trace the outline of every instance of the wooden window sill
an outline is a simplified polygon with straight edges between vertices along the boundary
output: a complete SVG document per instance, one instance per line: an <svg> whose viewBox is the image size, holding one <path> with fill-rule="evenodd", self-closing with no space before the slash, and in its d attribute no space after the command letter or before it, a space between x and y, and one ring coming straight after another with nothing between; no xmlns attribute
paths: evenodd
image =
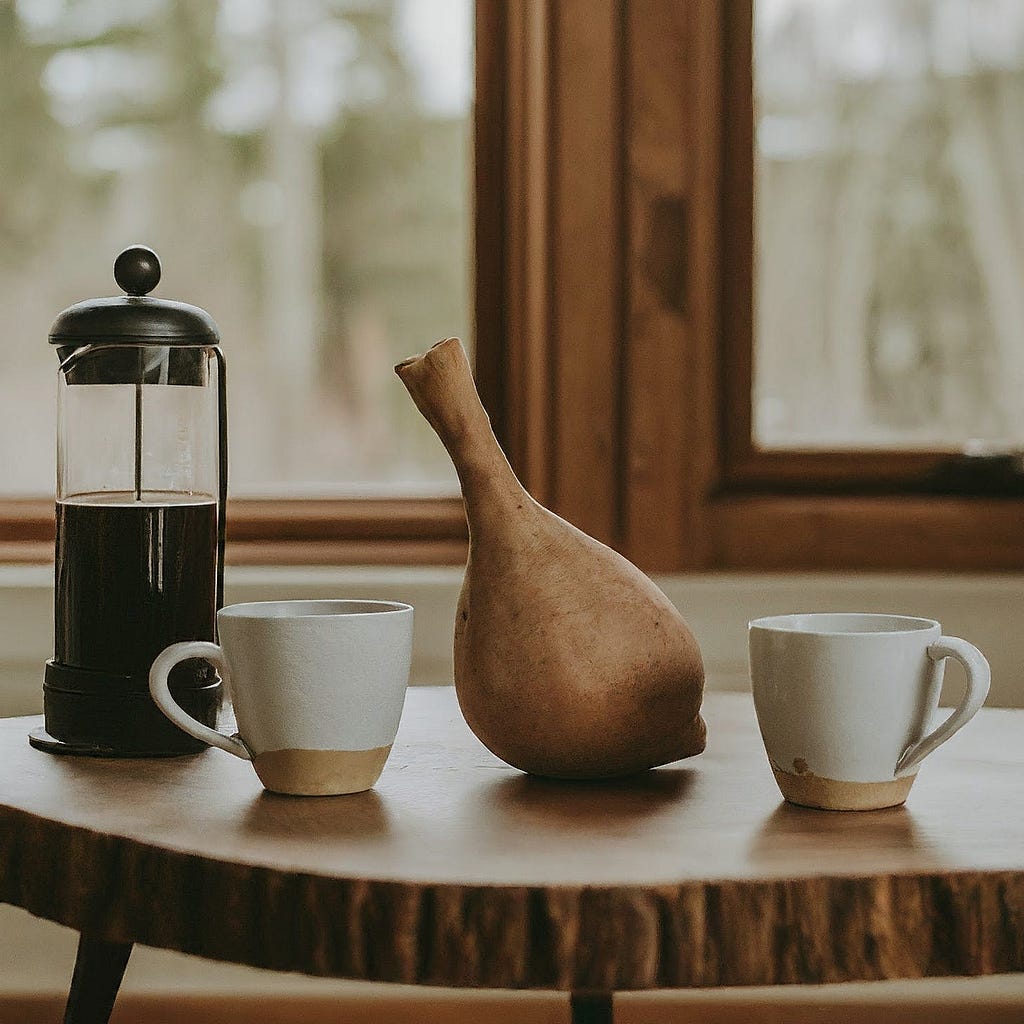
<svg viewBox="0 0 1024 1024"><path fill-rule="evenodd" d="M226 559L229 564L285 565L350 564L458 564L465 561L468 535L462 501L455 497L391 499L361 498L331 500L270 500L240 499L229 502ZM0 513L5 525L5 535L0 542L0 563L49 563L53 561L54 504L39 498L5 501Z"/></svg>
<svg viewBox="0 0 1024 1024"><path fill-rule="evenodd" d="M1024 571L1024 503L1019 499L899 496L813 496L756 494L718 497L707 505L713 533L711 557L716 568L803 571L879 570L888 571Z"/></svg>

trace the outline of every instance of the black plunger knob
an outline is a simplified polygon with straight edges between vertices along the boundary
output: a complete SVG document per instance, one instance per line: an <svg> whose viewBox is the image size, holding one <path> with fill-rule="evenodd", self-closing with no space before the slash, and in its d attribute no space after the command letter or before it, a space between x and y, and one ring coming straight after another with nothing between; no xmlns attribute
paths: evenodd
<svg viewBox="0 0 1024 1024"><path fill-rule="evenodd" d="M141 245L134 245L124 249L117 257L114 264L114 278L119 287L128 294L134 296L144 296L157 286L161 276L161 270L158 256L152 249Z"/></svg>

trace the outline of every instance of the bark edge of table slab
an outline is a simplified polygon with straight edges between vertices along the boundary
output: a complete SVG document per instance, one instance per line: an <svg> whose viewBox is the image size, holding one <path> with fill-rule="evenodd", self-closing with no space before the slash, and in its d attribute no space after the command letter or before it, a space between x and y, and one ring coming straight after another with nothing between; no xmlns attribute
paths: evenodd
<svg viewBox="0 0 1024 1024"><path fill-rule="evenodd" d="M836 982L1024 972L1024 875L1014 870L700 882L620 887L455 885L333 877L215 860L70 826L9 807L0 807L0 900L111 942L132 942L268 969L373 981L445 986L603 991Z"/></svg>

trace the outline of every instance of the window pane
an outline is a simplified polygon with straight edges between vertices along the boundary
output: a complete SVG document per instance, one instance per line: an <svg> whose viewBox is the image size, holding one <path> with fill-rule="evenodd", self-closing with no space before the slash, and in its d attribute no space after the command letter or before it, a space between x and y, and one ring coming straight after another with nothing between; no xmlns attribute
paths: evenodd
<svg viewBox="0 0 1024 1024"><path fill-rule="evenodd" d="M471 208L472 0L23 0L0 5L0 119L5 137L0 153L0 292L7 330L0 346L0 494L50 494L54 485L56 355L45 339L54 315L75 300L114 292L112 257L126 244L144 241L160 253L165 274L156 294L205 306L220 324L228 368L232 494L239 495L423 494L454 491L457 485L447 457L392 372L393 362L453 333L471 346Z"/></svg>
<svg viewBox="0 0 1024 1024"><path fill-rule="evenodd" d="M959 449L972 440L995 446L1024 444L1024 5L1017 0L755 0L756 244L755 440L767 447L897 448L932 447Z"/></svg>

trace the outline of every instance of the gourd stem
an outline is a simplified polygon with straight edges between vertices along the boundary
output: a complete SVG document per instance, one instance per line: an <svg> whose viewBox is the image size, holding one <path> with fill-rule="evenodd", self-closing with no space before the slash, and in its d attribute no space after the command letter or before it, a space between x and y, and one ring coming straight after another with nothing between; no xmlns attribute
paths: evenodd
<svg viewBox="0 0 1024 1024"><path fill-rule="evenodd" d="M458 339L450 338L439 342L425 353L403 361L394 368L419 409L435 431L451 457L460 481L470 519L476 503L485 501L492 507L513 502L521 504L525 492L513 472L493 433L489 419L477 392L468 359Z"/></svg>

